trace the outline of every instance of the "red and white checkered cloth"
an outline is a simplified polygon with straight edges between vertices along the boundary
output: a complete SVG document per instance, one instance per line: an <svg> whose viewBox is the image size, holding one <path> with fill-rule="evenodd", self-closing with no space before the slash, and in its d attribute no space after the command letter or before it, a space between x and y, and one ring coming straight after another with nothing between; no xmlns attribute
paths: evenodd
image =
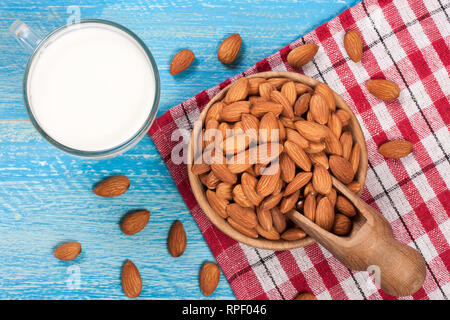
<svg viewBox="0 0 450 320"><path fill-rule="evenodd" d="M219 90L242 76L269 70L294 71L286 62L286 57L291 49L304 43L315 43L321 46L313 61L303 67L303 73L326 83L344 99L356 115L364 131L369 157L369 168L362 198L382 213L392 225L396 239L410 245L423 255L427 263L427 276L423 287L409 299L448 299L450 295L450 218L450 193L448 187L450 183L450 136L448 128L450 121L450 83L449 79L450 57L450 25L449 20L450 2L446 0L365 0L245 71L171 109L156 120L150 130L150 135L170 170L174 180L238 299L291 299L304 290L311 292L321 299L394 299L376 288L366 272L351 272L319 244L313 244L299 249L278 252L256 249L234 241L213 226L198 205L190 189L186 165L172 163L171 150L179 141L171 141L171 133L178 128L190 130L202 109ZM396 82L401 90L399 100L384 102L371 95L365 88L365 81L377 78L385 78ZM377 146L390 139L405 138L414 144L413 154L401 159L385 159L377 151ZM354 63L349 59L343 46L343 38L346 30L359 30L365 44L362 63Z"/></svg>

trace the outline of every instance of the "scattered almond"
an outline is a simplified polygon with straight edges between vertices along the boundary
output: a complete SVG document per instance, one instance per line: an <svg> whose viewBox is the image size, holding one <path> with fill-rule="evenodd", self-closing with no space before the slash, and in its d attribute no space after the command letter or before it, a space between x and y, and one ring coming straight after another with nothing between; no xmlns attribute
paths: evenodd
<svg viewBox="0 0 450 320"><path fill-rule="evenodd" d="M383 144L378 148L378 152L382 155L387 158L400 158L404 157L408 155L412 152L413 147L412 143L406 140L392 140L394 141L387 142Z"/></svg>
<svg viewBox="0 0 450 320"><path fill-rule="evenodd" d="M363 45L362 40L360 35L357 30L353 30L347 32L344 37L344 46L348 55L353 62L360 62L362 58L363 49Z"/></svg>
<svg viewBox="0 0 450 320"><path fill-rule="evenodd" d="M81 244L78 242L73 241L71 242L67 242L62 244L56 248L54 252L54 256L60 260L67 261L75 259L81 252L82 248L81 249Z"/></svg>
<svg viewBox="0 0 450 320"><path fill-rule="evenodd" d="M222 63L227 64L231 64L237 57L240 51L241 46L242 42L241 35L240 37L239 33L235 33L224 40L219 47L217 54L218 58Z"/></svg>
<svg viewBox="0 0 450 320"><path fill-rule="evenodd" d="M129 260L123 265L121 277L122 287L124 292L128 297L133 298L137 298L140 294L142 290L142 280L139 271L133 262Z"/></svg>
<svg viewBox="0 0 450 320"><path fill-rule="evenodd" d="M117 176L112 176L100 182L94 189L94 193L99 196L106 197L115 197L120 195L126 192L130 185L130 181L126 176L122 175L115 175Z"/></svg>
<svg viewBox="0 0 450 320"><path fill-rule="evenodd" d="M381 79L376 80L369 80L366 84L368 91L376 97L382 100L391 101L397 99L400 93L400 88L395 82L387 80Z"/></svg>
<svg viewBox="0 0 450 320"><path fill-rule="evenodd" d="M150 218L150 212L145 210L139 210L141 211L137 211L129 213L123 220L121 224L121 229L124 234L129 235L133 235L139 232L143 229L144 229L148 222Z"/></svg>
<svg viewBox="0 0 450 320"><path fill-rule="evenodd" d="M172 59L170 66L170 73L171 75L175 75L180 73L187 69L192 63L194 61L195 57L194 53L190 50L186 49L182 49L184 50L179 51Z"/></svg>
<svg viewBox="0 0 450 320"><path fill-rule="evenodd" d="M320 47L315 44L305 44L295 48L289 53L287 57L287 61L292 67L296 68L300 68L307 63L314 57Z"/></svg>
<svg viewBox="0 0 450 320"><path fill-rule="evenodd" d="M169 252L173 257L177 257L181 256L184 252L186 248L187 244L187 240L185 230L183 224L179 221L175 221L170 230L168 238L168 248Z"/></svg>
<svg viewBox="0 0 450 320"><path fill-rule="evenodd" d="M295 299L296 300L317 300L315 296L310 293L304 292L306 293L302 293L298 295Z"/></svg>
<svg viewBox="0 0 450 320"><path fill-rule="evenodd" d="M201 268L200 277L200 288L204 296L210 296L216 289L220 279L220 269L216 263L209 262L205 262Z"/></svg>

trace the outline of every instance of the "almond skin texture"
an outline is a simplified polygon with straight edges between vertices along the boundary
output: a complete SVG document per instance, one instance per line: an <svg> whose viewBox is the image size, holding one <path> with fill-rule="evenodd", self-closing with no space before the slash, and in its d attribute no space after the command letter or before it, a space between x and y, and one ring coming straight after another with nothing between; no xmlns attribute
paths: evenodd
<svg viewBox="0 0 450 320"><path fill-rule="evenodd" d="M376 97L382 100L391 101L397 99L400 93L400 89L396 83L388 80L378 79L380 80L369 80L366 84L368 91Z"/></svg>
<svg viewBox="0 0 450 320"><path fill-rule="evenodd" d="M140 294L142 290L142 280L139 272L137 268L134 263L128 260L125 263L122 268L121 280L122 284L122 288L124 292L128 297L133 298L137 298Z"/></svg>
<svg viewBox="0 0 450 320"><path fill-rule="evenodd" d="M341 213L347 216L348 217L352 217L356 215L356 210L352 203L346 198L342 196L337 196L336 203L336 209Z"/></svg>
<svg viewBox="0 0 450 320"><path fill-rule="evenodd" d="M206 196L210 205L214 211L218 214L223 218L226 219L228 215L226 211L226 208L229 202L228 200L219 197L215 192L211 190L207 190L206 192Z"/></svg>
<svg viewBox="0 0 450 320"><path fill-rule="evenodd" d="M224 100L225 103L230 103L246 99L248 95L249 91L249 82L248 78L244 77L242 77L233 83L227 92L227 93Z"/></svg>
<svg viewBox="0 0 450 320"><path fill-rule="evenodd" d="M242 42L241 36L237 33L228 37L223 41L219 47L217 54L218 58L222 63L227 64L231 64L237 57L240 51L241 46Z"/></svg>
<svg viewBox="0 0 450 320"><path fill-rule="evenodd" d="M242 114L249 113L250 113L250 103L247 101L239 101L232 103L223 107L222 110L221 115L221 119L228 122L236 122L241 120Z"/></svg>
<svg viewBox="0 0 450 320"><path fill-rule="evenodd" d="M180 73L187 69L192 63L194 61L195 57L194 53L190 50L186 49L179 51L173 58L170 65L170 73L171 75L175 75Z"/></svg>
<svg viewBox="0 0 450 320"><path fill-rule="evenodd" d="M291 182L287 185L285 189L284 196L288 196L299 190L304 186L310 181L312 177L312 173L310 172L299 172Z"/></svg>
<svg viewBox="0 0 450 320"><path fill-rule="evenodd" d="M185 230L183 224L179 221L175 221L170 230L168 240L168 250L172 257L177 257L181 256L184 252L186 248L187 244L187 240Z"/></svg>
<svg viewBox="0 0 450 320"><path fill-rule="evenodd" d="M67 242L57 247L54 252L54 256L60 260L67 261L75 259L81 252L82 248L81 249L81 244L78 242Z"/></svg>
<svg viewBox="0 0 450 320"><path fill-rule="evenodd" d="M353 181L354 174L352 165L351 165L349 161L342 157L335 155L331 155L329 159L329 165L332 172L335 177L339 180L345 184L348 184Z"/></svg>
<svg viewBox="0 0 450 320"><path fill-rule="evenodd" d="M143 229L144 229L148 222L150 218L150 212L145 210L141 210L143 211L138 211L130 213L124 218L121 224L121 229L124 234L129 235L133 235L139 232Z"/></svg>
<svg viewBox="0 0 450 320"><path fill-rule="evenodd" d="M284 145L284 147L286 151L290 158L294 161L296 165L305 171L311 171L311 162L309 158L300 146L290 141L286 141Z"/></svg>
<svg viewBox="0 0 450 320"><path fill-rule="evenodd" d="M327 169L323 166L319 164L315 166L312 181L314 189L318 192L324 195L326 195L330 193L332 188L332 182L331 177Z"/></svg>
<svg viewBox="0 0 450 320"><path fill-rule="evenodd" d="M258 220L257 222L257 217L253 209L242 207L236 203L234 203L227 206L227 212L230 217L236 222L243 226L248 228L252 228L256 227Z"/></svg>
<svg viewBox="0 0 450 320"><path fill-rule="evenodd" d="M316 196L311 193L307 195L304 201L303 209L305 217L314 222L315 221L316 203Z"/></svg>
<svg viewBox="0 0 450 320"><path fill-rule="evenodd" d="M311 98L310 103L310 111L312 116L314 120L315 121L321 124L326 124L328 121L330 114L330 109L323 95L319 93L315 93Z"/></svg>
<svg viewBox="0 0 450 320"><path fill-rule="evenodd" d="M341 236L346 235L350 232L352 225L352 223L350 219L346 216L342 214L336 214L332 230L334 234L339 235Z"/></svg>
<svg viewBox="0 0 450 320"><path fill-rule="evenodd" d="M315 88L313 93L322 94L327 102L328 106L331 111L335 111L336 109L336 104L334 96L334 93L329 86L324 83L319 83Z"/></svg>
<svg viewBox="0 0 450 320"><path fill-rule="evenodd" d="M228 217L227 221L233 228L245 235L251 238L258 238L258 234L256 230L253 228L248 228L243 226L236 222L230 217Z"/></svg>
<svg viewBox="0 0 450 320"><path fill-rule="evenodd" d="M412 152L413 146L411 142L404 140L392 140L394 141L387 142L382 145L378 148L378 152L382 155L387 158L401 158L406 156Z"/></svg>
<svg viewBox="0 0 450 320"><path fill-rule="evenodd" d="M362 40L360 35L357 31L353 30L348 32L347 32L344 37L344 46L348 55L353 62L357 62L361 61L362 57L363 49L363 45Z"/></svg>
<svg viewBox="0 0 450 320"><path fill-rule="evenodd" d="M297 47L290 52L287 57L288 64L295 68L299 68L301 67L310 61L314 57L320 47L315 44L307 44Z"/></svg>
<svg viewBox="0 0 450 320"><path fill-rule="evenodd" d="M126 176L122 175L115 175L117 176L112 176L100 182L94 189L94 193L99 196L104 197L115 197L125 193L128 189L130 185L130 181Z"/></svg>
<svg viewBox="0 0 450 320"><path fill-rule="evenodd" d="M320 124L308 121L297 121L296 123L295 121L295 126L298 132L305 138L310 141L315 142L320 142L327 137L329 131L328 127L325 126Z"/></svg>
<svg viewBox="0 0 450 320"><path fill-rule="evenodd" d="M215 290L216 289L220 279L220 270L217 264L215 263L209 262L205 262L202 267L200 274L200 288L204 296L210 296Z"/></svg>
<svg viewBox="0 0 450 320"><path fill-rule="evenodd" d="M307 236L305 232L302 230L298 228L290 228L283 233L281 234L281 238L285 240L291 241L298 240L305 238Z"/></svg>
<svg viewBox="0 0 450 320"><path fill-rule="evenodd" d="M335 216L333 208L328 198L324 197L318 201L316 209L315 222L317 225L326 230L331 230L333 226L334 220L334 216Z"/></svg>

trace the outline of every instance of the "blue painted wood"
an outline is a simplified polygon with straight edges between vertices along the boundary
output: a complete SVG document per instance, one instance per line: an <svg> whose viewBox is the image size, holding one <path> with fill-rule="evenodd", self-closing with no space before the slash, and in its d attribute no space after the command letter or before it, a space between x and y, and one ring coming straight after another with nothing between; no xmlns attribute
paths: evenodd
<svg viewBox="0 0 450 320"><path fill-rule="evenodd" d="M113 159L97 161L83 160L64 154L47 143L34 129L28 120L22 101L22 77L28 54L22 50L8 32L9 25L16 19L23 20L42 35L65 23L69 15L67 8L75 2L68 0L39 0L29 4L20 0L0 0L0 267L0 299L124 299L120 284L120 269L125 259L131 259L139 267L144 283L141 299L204 299L198 287L198 273L202 262L215 260L176 188L165 165L149 137L145 137L138 145L128 152ZM160 115L171 107L243 70L336 15L346 8L355 4L358 0L254 1L146 1L142 0L96 1L76 1L80 8L82 18L104 18L124 25L139 35L152 51L159 67L162 85ZM126 174L131 180L131 190L118 198L102 199L91 193L93 184L106 176L117 173ZM243 39L243 56L231 67L224 67L216 58L216 51L221 39L238 31ZM151 212L150 224L139 234L130 237L121 234L118 222L126 212L138 208L148 208ZM188 246L185 254L177 259L171 257L166 250L166 237L171 224L177 218L184 223L188 237ZM195 64L186 73L173 77L168 73L170 59L180 48L189 48L197 54ZM76 240L82 243L83 253L73 262L61 262L53 257L52 252L56 245L66 240ZM210 299L234 299L233 293L223 275L218 288ZM69 281L79 274L79 286Z"/></svg>

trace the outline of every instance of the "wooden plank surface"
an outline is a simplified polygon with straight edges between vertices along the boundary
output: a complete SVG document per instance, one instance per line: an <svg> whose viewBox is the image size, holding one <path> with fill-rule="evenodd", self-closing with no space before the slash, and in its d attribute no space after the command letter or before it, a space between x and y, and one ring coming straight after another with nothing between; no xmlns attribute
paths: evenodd
<svg viewBox="0 0 450 320"><path fill-rule="evenodd" d="M120 269L125 259L131 259L139 267L144 283L141 299L204 299L198 287L198 275L201 264L214 259L196 224L178 192L162 159L148 136L130 151L113 159L97 161L79 159L65 154L50 145L38 134L29 121L22 100L22 77L29 53L25 52L8 32L9 25L19 18L43 35L65 23L70 14L67 10L75 1L64 0L40 0L29 3L17 0L0 0L0 286L0 299L124 299L120 284ZM159 115L200 91L210 87L243 70L355 4L358 0L254 1L165 1L126 0L114 1L82 1L76 1L79 6L82 18L99 18L111 20L130 28L148 45L158 64L162 85ZM125 195L113 199L102 199L92 194L92 186L102 178L117 173L125 174L131 179L131 188ZM224 66L216 59L216 51L221 39L238 31L243 39L243 54L241 59L229 68ZM119 228L119 220L127 211L145 207L151 211L150 224L140 233L131 237L123 235ZM184 223L188 237L188 246L185 254L176 260L166 250L167 233L173 221L178 219ZM195 64L187 72L175 77L170 76L168 69L171 57L181 48L189 48L197 54ZM60 262L51 253L58 244L68 240L76 240L82 243L83 253L73 262ZM218 289L209 299L235 299L232 291L223 274Z"/></svg>

